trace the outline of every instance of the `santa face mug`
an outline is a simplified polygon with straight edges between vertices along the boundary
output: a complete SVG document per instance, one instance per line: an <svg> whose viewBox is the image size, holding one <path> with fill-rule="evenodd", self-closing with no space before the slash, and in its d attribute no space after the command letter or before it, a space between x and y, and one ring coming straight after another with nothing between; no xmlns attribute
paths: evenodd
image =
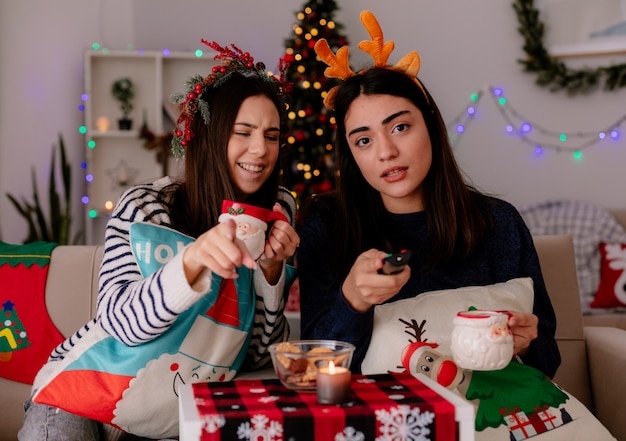
<svg viewBox="0 0 626 441"><path fill-rule="evenodd" d="M460 368L477 371L498 370L507 366L513 357L513 337L508 325L509 315L504 312L481 310L459 311L453 321L454 325L451 337L451 350L454 361Z"/></svg>
<svg viewBox="0 0 626 441"><path fill-rule="evenodd" d="M228 200L224 200L222 204L222 214L218 217L219 222L223 222L229 219L233 219L237 224L236 234L237 238L245 243L248 250L252 258L256 260L263 254L266 238L266 233L269 223L279 220L289 221L283 213L271 211L264 208L233 201Z"/></svg>

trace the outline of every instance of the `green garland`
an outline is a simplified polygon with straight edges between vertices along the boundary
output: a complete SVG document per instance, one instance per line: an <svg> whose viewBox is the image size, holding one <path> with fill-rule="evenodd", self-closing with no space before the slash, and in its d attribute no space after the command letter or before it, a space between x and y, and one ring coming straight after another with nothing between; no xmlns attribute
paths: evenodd
<svg viewBox="0 0 626 441"><path fill-rule="evenodd" d="M539 12L534 6L534 0L514 0L513 6L517 14L520 26L518 30L524 38L523 48L529 58L517 61L524 66L524 71L537 73L536 84L544 87L548 86L552 92L564 90L570 95L589 92L603 81L605 90L609 91L626 86L626 64L621 64L604 67L576 69L570 69L561 61L549 55L543 43L544 25L540 20Z"/></svg>

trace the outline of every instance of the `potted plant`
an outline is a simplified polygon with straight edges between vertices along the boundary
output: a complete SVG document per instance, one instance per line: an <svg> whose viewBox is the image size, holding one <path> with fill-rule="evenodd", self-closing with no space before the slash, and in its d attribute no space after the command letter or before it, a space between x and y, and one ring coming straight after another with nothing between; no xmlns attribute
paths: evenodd
<svg viewBox="0 0 626 441"><path fill-rule="evenodd" d="M70 235L71 225L73 218L71 211L71 165L67 159L63 137L59 133L59 141L58 148L60 156L60 162L56 158L56 146L53 147L49 173L47 217L46 211L41 202L34 167L31 174L32 184L32 201L24 198L19 199L11 194L6 194L19 213L26 221L28 225L28 236L22 243L30 243L38 241L56 242L60 245L79 244L83 239L83 233L81 229L72 239ZM58 190L56 180L57 172L60 172L62 187Z"/></svg>
<svg viewBox="0 0 626 441"><path fill-rule="evenodd" d="M113 82L111 93L116 100L120 102L120 108L122 112L122 118L118 120L119 128L121 130L130 130L132 127L132 121L129 117L129 113L133 108L132 100L135 94L134 85L131 79L127 77L123 77Z"/></svg>

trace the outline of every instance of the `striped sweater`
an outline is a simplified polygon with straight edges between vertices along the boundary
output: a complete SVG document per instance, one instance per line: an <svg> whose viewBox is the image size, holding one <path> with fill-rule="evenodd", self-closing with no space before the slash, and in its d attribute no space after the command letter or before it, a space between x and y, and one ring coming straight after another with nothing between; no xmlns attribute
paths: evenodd
<svg viewBox="0 0 626 441"><path fill-rule="evenodd" d="M136 346L156 338L167 330L178 316L203 296L210 287L211 275L208 270L191 286L186 280L182 263L182 251L154 273L144 278L132 254L129 235L130 225L135 222L151 223L172 228L169 214L169 201L161 198L158 191L173 182L167 176L150 184L134 186L122 195L107 225L105 236L105 249L99 277L99 290L96 317L55 349L51 355L50 361L62 359L88 329L97 321L108 334L127 345ZM253 329L244 369L255 370L271 366L268 350L269 344L287 339L289 331L287 321L283 314L287 293L285 289L285 272L284 267L279 282L275 285L269 285L260 269L254 271L254 285L257 296ZM282 188L279 192L279 201L284 208L293 226L295 220L295 202L288 190Z"/></svg>

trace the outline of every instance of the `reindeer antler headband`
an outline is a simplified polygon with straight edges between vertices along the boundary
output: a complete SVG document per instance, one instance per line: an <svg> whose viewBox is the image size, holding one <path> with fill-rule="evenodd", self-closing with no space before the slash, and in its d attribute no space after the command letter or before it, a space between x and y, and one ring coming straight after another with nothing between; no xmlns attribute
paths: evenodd
<svg viewBox="0 0 626 441"><path fill-rule="evenodd" d="M418 53L414 51L406 55L392 67L387 64L388 59L395 46L393 41L384 42L382 29L373 13L367 9L360 13L360 20L370 36L370 41L364 40L358 44L358 48L367 53L374 59L374 67L389 67L403 72L408 76L412 78L425 94L424 88L417 77L420 67L420 58ZM322 38L316 42L314 49L322 61L328 65L324 72L325 76L329 78L337 78L345 81L347 78L364 73L367 69L354 73L349 66L349 50L347 46L340 47L334 55L326 40ZM334 100L339 86L334 86L324 99L325 106L329 109L334 109Z"/></svg>

